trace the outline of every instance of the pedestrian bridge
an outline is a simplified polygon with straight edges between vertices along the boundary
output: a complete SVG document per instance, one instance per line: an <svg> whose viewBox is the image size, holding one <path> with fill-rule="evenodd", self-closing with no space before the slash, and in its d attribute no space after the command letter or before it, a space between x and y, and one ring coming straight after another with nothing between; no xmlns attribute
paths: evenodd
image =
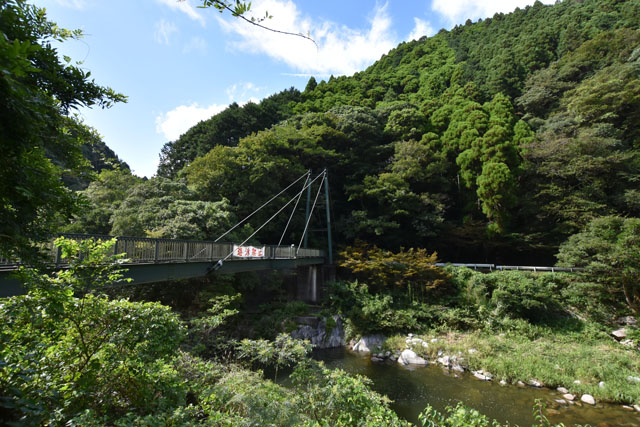
<svg viewBox="0 0 640 427"><path fill-rule="evenodd" d="M92 238L106 240L114 238L113 254L123 254L125 260L122 264L127 270L125 277L130 278L137 284L168 281L201 277L214 273L233 273L266 270L298 269L305 266L315 266L327 264L324 250L277 245L251 246L230 243L221 243L210 241L179 240L130 237L117 237L81 234L65 234L64 237L79 240ZM0 297L24 293L19 281L10 274L18 269L21 264L0 259ZM46 268L53 270L65 268L64 260L59 249L51 242L48 249L50 261Z"/></svg>

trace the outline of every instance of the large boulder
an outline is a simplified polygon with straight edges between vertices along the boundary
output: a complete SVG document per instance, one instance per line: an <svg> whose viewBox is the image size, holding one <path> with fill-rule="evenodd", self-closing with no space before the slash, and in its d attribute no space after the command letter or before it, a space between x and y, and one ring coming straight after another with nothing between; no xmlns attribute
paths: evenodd
<svg viewBox="0 0 640 427"><path fill-rule="evenodd" d="M405 349L400 355L398 359L398 363L402 365L419 365L424 366L428 364L428 361L421 357L416 354L413 350Z"/></svg>
<svg viewBox="0 0 640 427"><path fill-rule="evenodd" d="M374 350L381 348L386 338L385 336L379 334L375 334L377 335L364 336L352 345L352 350L358 352L366 353L370 353Z"/></svg>
<svg viewBox="0 0 640 427"><path fill-rule="evenodd" d="M588 394L583 394L581 397L581 402L591 405L595 405L596 403L594 397Z"/></svg>
<svg viewBox="0 0 640 427"><path fill-rule="evenodd" d="M615 337L618 341L625 339L627 337L627 333L626 328L621 328L611 332L611 335Z"/></svg>
<svg viewBox="0 0 640 427"><path fill-rule="evenodd" d="M331 328L327 328L327 318L318 319L314 323L305 317L304 323L291 333L292 338L306 340L310 341L313 346L320 349L341 347L345 345L343 322L340 316L336 315L332 316L334 326Z"/></svg>

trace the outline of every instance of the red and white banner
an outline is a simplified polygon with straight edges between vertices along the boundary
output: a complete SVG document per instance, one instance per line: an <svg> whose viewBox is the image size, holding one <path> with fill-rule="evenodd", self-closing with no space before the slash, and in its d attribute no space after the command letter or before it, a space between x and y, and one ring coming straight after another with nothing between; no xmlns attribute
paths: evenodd
<svg viewBox="0 0 640 427"><path fill-rule="evenodd" d="M259 248L251 246L242 246L234 245L233 256L239 258L263 258L265 255L265 247Z"/></svg>

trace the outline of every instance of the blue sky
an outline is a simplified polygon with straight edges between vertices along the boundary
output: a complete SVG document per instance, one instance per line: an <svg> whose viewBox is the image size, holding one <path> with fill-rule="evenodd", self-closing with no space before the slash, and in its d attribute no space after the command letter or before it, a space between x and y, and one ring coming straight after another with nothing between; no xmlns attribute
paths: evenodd
<svg viewBox="0 0 640 427"><path fill-rule="evenodd" d="M251 15L262 16L267 11L274 17L264 22L268 26L292 32L309 34L318 42L318 48L302 38L271 33L214 10L197 8L201 0L33 0L35 5L46 8L49 19L68 29L82 29L85 35L83 39L68 41L59 46L60 53L82 62L82 67L90 71L96 81L128 96L128 103L116 105L110 109L81 109L85 123L97 129L105 141L138 175L151 177L155 174L161 147L168 141L174 140L196 123L220 111L232 102L256 101L291 86L303 90L311 74L319 80L334 75L350 75L367 67L400 42L434 34L441 28L449 29L458 24L532 4L533 0L389 0L385 2L370 0L252 0Z"/></svg>

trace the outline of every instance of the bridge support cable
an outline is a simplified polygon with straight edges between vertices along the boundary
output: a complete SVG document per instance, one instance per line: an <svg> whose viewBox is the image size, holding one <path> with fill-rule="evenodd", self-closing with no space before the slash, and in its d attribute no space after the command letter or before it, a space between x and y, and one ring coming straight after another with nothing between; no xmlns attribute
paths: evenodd
<svg viewBox="0 0 640 427"><path fill-rule="evenodd" d="M327 175L326 168L316 179L322 175L322 181L321 181L317 192L310 212L308 216L307 215L307 220L305 226L300 242L296 250L296 255L297 255L304 240L307 233L307 230L314 210L319 196L323 188L323 184L325 180Z"/></svg>
<svg viewBox="0 0 640 427"><path fill-rule="evenodd" d="M239 246L243 245L247 242L253 237L263 228L277 216L289 205L295 200L310 186L317 180L322 176L324 179L324 174L321 174L309 182L306 187L296 194L274 214L266 221L253 233L242 242ZM233 254L233 250L221 259L213 266L213 270L217 270L222 266L223 262L227 260ZM319 187L322 188L322 185Z"/></svg>
<svg viewBox="0 0 640 427"><path fill-rule="evenodd" d="M218 242L222 238L239 226L245 222L255 214L270 203L275 199L286 191L298 182L303 178L307 177L307 182L311 172L310 170L298 178L281 191L266 202L246 217L240 221L224 233L214 240L214 242Z"/></svg>
<svg viewBox="0 0 640 427"><path fill-rule="evenodd" d="M300 200L304 191L302 191L298 194L298 197L287 223L284 229L280 239L279 238L278 246L280 246L288 228L295 213ZM303 190L306 188L310 178L309 174L303 185Z"/></svg>

